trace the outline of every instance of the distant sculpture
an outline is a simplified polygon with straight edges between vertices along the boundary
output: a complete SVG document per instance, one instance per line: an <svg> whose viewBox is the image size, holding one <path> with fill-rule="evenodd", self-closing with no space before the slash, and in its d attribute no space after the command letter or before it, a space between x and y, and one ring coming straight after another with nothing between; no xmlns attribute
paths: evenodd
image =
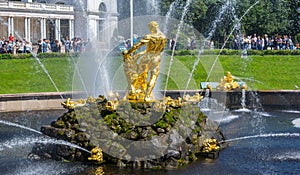
<svg viewBox="0 0 300 175"><path fill-rule="evenodd" d="M152 92L156 82L158 76L160 71L161 53L164 49L166 45L167 40L165 35L160 31L157 21L152 21L147 25L151 33L146 35L136 44L128 50L123 51L124 63L124 69L126 76L129 88L127 95L128 100L141 101L149 101L153 99L153 95ZM136 51L139 49L146 44L145 50L138 52ZM150 75L150 78L147 77Z"/></svg>
<svg viewBox="0 0 300 175"><path fill-rule="evenodd" d="M102 149L97 147L96 147L92 149L91 152L91 157L88 157L88 161L89 160L97 161L99 164L103 162L103 156Z"/></svg>
<svg viewBox="0 0 300 175"><path fill-rule="evenodd" d="M230 72L227 72L227 75L222 78L219 84L216 88L216 90L232 90L239 89L240 87L238 83L234 81L234 78Z"/></svg>

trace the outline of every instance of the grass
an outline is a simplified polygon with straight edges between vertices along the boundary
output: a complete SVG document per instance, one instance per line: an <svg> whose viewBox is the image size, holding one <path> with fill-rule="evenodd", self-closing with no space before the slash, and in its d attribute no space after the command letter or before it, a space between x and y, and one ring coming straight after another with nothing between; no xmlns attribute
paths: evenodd
<svg viewBox="0 0 300 175"><path fill-rule="evenodd" d="M24 93L33 92L55 92L57 91L47 75L40 64L34 59L14 59L10 60L0 60L0 82L1 80L0 89L0 93L3 94ZM55 84L60 92L72 90L72 81L73 71L73 67L72 63L69 58L50 58L41 60L42 65L44 65L45 69L49 74L53 80L54 84Z"/></svg>
<svg viewBox="0 0 300 175"><path fill-rule="evenodd" d="M200 82L207 81L211 81L218 82L224 75L228 71L241 80L238 81L245 81L252 90L277 90L281 89L288 90L295 89L295 85L300 86L300 78L299 74L300 66L300 57L288 55L284 56L267 55L263 56L250 56L247 58L242 58L238 55L232 55L228 56L222 55L216 60L216 55L209 55L205 56L201 56L198 64L193 72L193 75L187 89L200 89ZM74 58L65 57L63 58L49 58L41 59L41 63L45 66L45 71L36 59L22 59L0 60L0 93L5 94L39 92L53 92L57 91L45 72L47 71L60 92L71 91L74 71ZM167 89L186 89L187 83L195 61L196 56L175 56L173 60L172 67L169 76ZM162 82L166 82L166 78L168 74L168 68L171 57L167 56L163 59L165 63L161 71ZM163 90L166 85L162 83Z"/></svg>
<svg viewBox="0 0 300 175"><path fill-rule="evenodd" d="M245 81L251 90L291 90L295 89L295 85L300 85L300 78L299 74L300 66L300 56L269 56L259 56L257 55L246 58L242 58L238 55L220 56L217 60L215 55L213 56L202 56L193 74L192 82L187 89L195 89L199 88L199 83L207 81L214 82L219 82L226 72L231 72L237 79L237 81ZM175 68L177 66L172 66L177 72L175 76L178 79L182 79L186 82L188 76L183 74L183 72L179 69L187 69L191 72L194 63L196 59L194 56L176 56L176 59L182 64L179 68ZM172 81L168 84L168 89L186 89Z"/></svg>

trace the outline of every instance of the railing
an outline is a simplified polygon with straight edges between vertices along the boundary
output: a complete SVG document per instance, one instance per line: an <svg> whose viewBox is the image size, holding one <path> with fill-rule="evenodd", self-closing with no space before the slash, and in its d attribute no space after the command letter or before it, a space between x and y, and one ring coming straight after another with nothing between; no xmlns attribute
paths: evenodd
<svg viewBox="0 0 300 175"><path fill-rule="evenodd" d="M0 2L0 8L9 8L20 9L37 10L55 11L64 11L73 12L74 10L73 6L57 4L53 4L37 3L29 3L21 2L10 1L6 2Z"/></svg>

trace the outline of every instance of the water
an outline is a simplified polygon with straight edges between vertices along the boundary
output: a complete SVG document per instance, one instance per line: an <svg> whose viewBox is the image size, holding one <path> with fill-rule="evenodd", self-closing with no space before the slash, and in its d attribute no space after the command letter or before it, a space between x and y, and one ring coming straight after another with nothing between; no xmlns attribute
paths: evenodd
<svg viewBox="0 0 300 175"><path fill-rule="evenodd" d="M220 51L215 60L212 66L211 67L210 72L209 70L208 75L206 80L207 82L209 78L212 72L212 71L216 64L219 58L221 53L225 47L227 42L228 42L229 38L229 36L231 36L232 35L234 31L237 26L236 24L228 36L220 50ZM251 6L250 6L240 18L238 21L239 22L247 15L252 8L260 2L261 1L257 1Z"/></svg>
<svg viewBox="0 0 300 175"><path fill-rule="evenodd" d="M247 136L231 139L226 140L223 142L232 142L242 140L249 139L262 138L277 137L300 137L300 133L272 133L268 134L261 134L257 135Z"/></svg>
<svg viewBox="0 0 300 175"><path fill-rule="evenodd" d="M280 110L267 111L261 116L265 121L264 123L256 122L259 118L254 115L260 115L253 111L249 113L233 112L229 112L217 110L210 110L209 117L220 121L220 126L226 138L229 145L226 149L222 150L218 159L213 160L207 159L201 159L177 170L157 170L126 168L121 168L111 165L105 165L103 168L106 174L190 174L224 174L285 174L297 174L300 170L298 165L300 160L300 138L300 129L294 125L294 121L300 118L300 112L293 110L286 111ZM11 147L5 147L5 151L0 151L0 164L1 174L6 175L42 174L49 175L55 174L74 175L93 174L97 166L81 164L82 163L64 163L51 160L43 161L31 161L27 160L27 156L31 149L32 144L24 144L24 142L37 141L39 137L33 136L31 131L23 132L24 129L18 128L11 126L5 125L0 127L0 136L1 140L0 145L11 145ZM26 116L27 111L17 116L16 113L11 114L7 113L6 116L1 115L0 120L6 120L11 119L20 123L32 128L37 128L48 123L56 118L53 112L43 112L44 117L40 116L39 112L31 112ZM262 127L259 125L250 125L255 122L264 126L261 130L255 129ZM27 117L27 121L23 121L23 117ZM28 125L31 121L32 125ZM36 125L38 122L40 126Z"/></svg>
<svg viewBox="0 0 300 175"><path fill-rule="evenodd" d="M208 89L206 89L204 97L201 101L202 102L201 103L200 103L199 103L201 111L209 111L210 109L209 110L210 99L212 98L209 97L210 93L210 90ZM201 107L201 104L202 103L203 104Z"/></svg>
<svg viewBox="0 0 300 175"><path fill-rule="evenodd" d="M0 123L1 129L0 129L3 133L4 134L0 134L1 141L0 142L0 153L1 151L5 151L8 149L12 149L16 147L21 147L27 145L31 145L36 143L49 144L53 144L64 145L79 149L84 151L90 153L90 151L80 147L77 145L63 140L59 140L52 138L39 136L43 133L33 128L30 128L34 126L34 125L32 125L31 121L32 120L40 119L41 115L45 114L46 110L42 112L27 112L23 112L17 115L15 114L17 113L8 113L4 114L0 117ZM7 121L12 119L12 118L16 121L20 123L22 122L25 124L16 124L18 123ZM51 111L52 115L56 115L61 112L55 111ZM36 133L40 135L37 136L33 136L32 133ZM31 124L32 126L25 126L26 125L28 125L28 120ZM25 117L26 121L22 120L24 116L25 113ZM46 119L49 114L47 114L44 116ZM48 125L50 122L47 120L49 123L45 123L44 125ZM24 130L29 131L28 133L24 132ZM29 116L31 115L36 115L33 117ZM24 133L27 137L23 137ZM19 133L18 132L20 133L15 135L15 133ZM9 138L12 136L14 138ZM2 118L5 120L1 120ZM38 126L39 128L42 126ZM10 133L13 132L14 134Z"/></svg>
<svg viewBox="0 0 300 175"><path fill-rule="evenodd" d="M169 21L173 14L175 9L179 6L180 6L179 0L174 1L172 2L168 11L168 13L167 11L165 18L166 16L165 24L166 24L163 30L163 32L167 37L168 33L168 27Z"/></svg>
<svg viewBox="0 0 300 175"><path fill-rule="evenodd" d="M159 5L160 5L158 0L147 0L147 5L148 9L147 7L148 14L153 14L158 15L160 11L160 9Z"/></svg>
<svg viewBox="0 0 300 175"><path fill-rule="evenodd" d="M88 153L92 153L90 151L83 148L75 144L62 140L58 140L53 138L41 137L27 137L23 138L15 138L5 142L1 143L0 144L0 151L5 151L8 149L12 149L16 147L21 147L27 145L32 145L36 143L45 144L52 144L69 146L70 147L79 149Z"/></svg>
<svg viewBox="0 0 300 175"><path fill-rule="evenodd" d="M174 46L172 50L172 53L170 61L167 75L165 88L164 91L164 96L166 96L166 92L167 88L170 75L172 65L174 57L174 54L177 42L181 29L183 26L184 21L184 17L185 17L188 11L189 6L191 2L191 0L187 0L184 8L182 14L180 22L178 26L175 38L175 41Z"/></svg>
<svg viewBox="0 0 300 175"><path fill-rule="evenodd" d="M202 53L203 55L204 49L205 47L208 42L209 41L210 41L215 32L217 28L217 24L221 22L224 17L224 14L228 11L231 6L232 8L230 1L228 1L224 3L220 9L220 10L217 17L216 18L212 23L212 25L207 36L204 40L204 41L201 45L201 46L198 51L198 54L193 66L192 70L186 84L185 91L187 91L189 85L197 66L198 65L201 58ZM213 69L217 61L217 58L216 60L212 66L209 73L208 72L208 76L206 80L207 82ZM227 42L226 40L225 44Z"/></svg>
<svg viewBox="0 0 300 175"><path fill-rule="evenodd" d="M246 109L246 90L244 89L242 89L242 94L241 103L242 109Z"/></svg>
<svg viewBox="0 0 300 175"><path fill-rule="evenodd" d="M0 120L0 124L3 124L7 125L17 127L31 131L39 134L43 134L41 132L28 127L24 126L14 123L8 121Z"/></svg>
<svg viewBox="0 0 300 175"><path fill-rule="evenodd" d="M291 122L293 123L295 127L300 128L300 118L296 119Z"/></svg>

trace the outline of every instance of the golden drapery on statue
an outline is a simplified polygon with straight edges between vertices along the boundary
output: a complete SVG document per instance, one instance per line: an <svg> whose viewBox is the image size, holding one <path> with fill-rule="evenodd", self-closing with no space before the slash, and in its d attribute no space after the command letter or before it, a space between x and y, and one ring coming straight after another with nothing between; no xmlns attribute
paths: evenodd
<svg viewBox="0 0 300 175"><path fill-rule="evenodd" d="M124 63L124 69L128 84L129 88L126 96L128 100L139 101L148 101L153 100L153 96L152 92L156 82L158 76L160 71L161 53L162 53L166 45L167 40L165 35L160 31L157 21L152 21L147 25L151 33L144 36L139 42L134 45L128 50L123 51ZM137 52L138 48L139 49L146 44L145 50Z"/></svg>

